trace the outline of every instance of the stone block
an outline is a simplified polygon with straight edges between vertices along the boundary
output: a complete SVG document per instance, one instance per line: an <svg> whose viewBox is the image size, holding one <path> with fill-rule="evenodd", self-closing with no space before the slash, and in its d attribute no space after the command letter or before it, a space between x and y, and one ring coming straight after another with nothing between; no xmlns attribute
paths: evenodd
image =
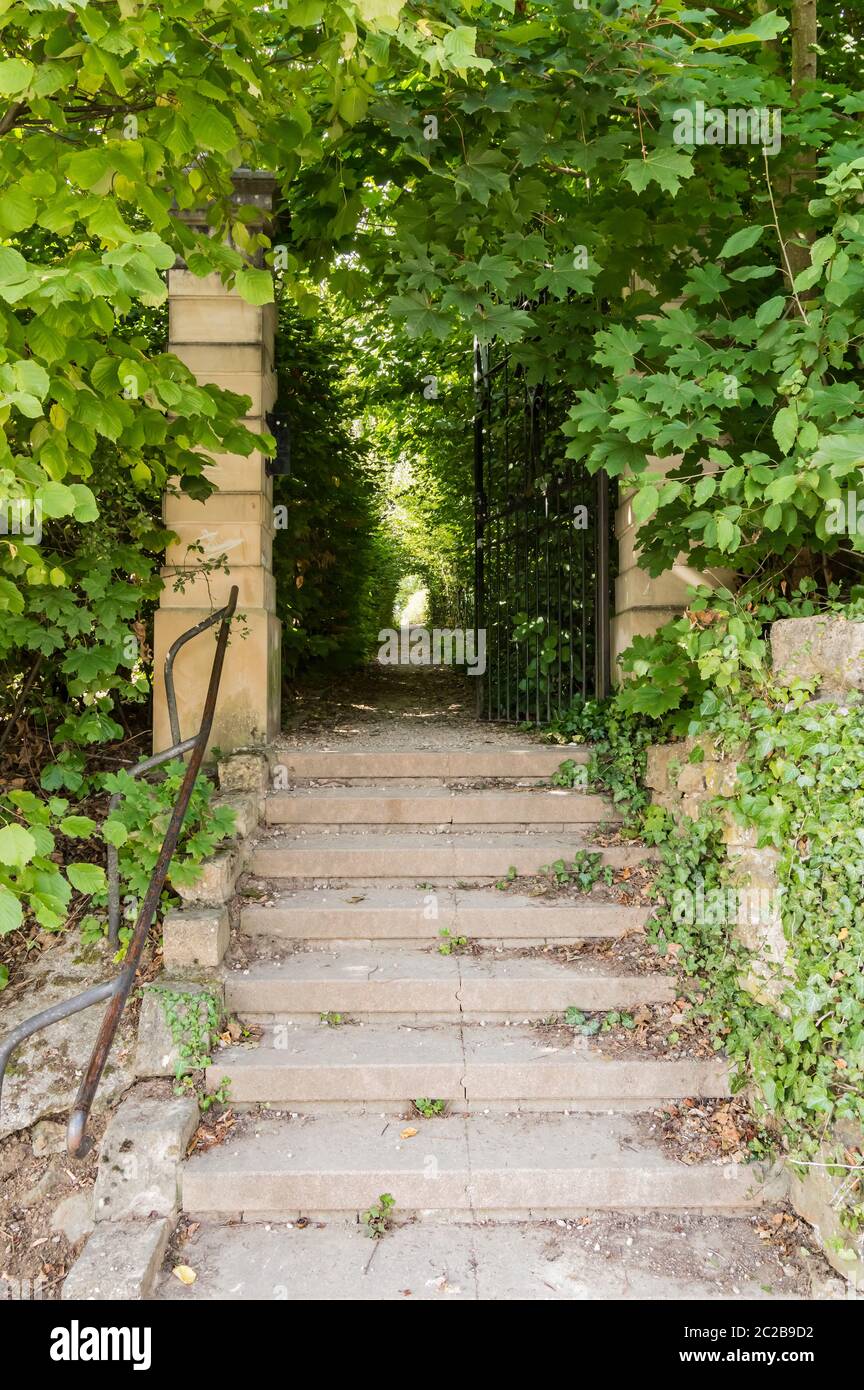
<svg viewBox="0 0 864 1390"><path fill-rule="evenodd" d="M797 1173L790 1165L789 1180L789 1199L795 1212L812 1226L828 1263L846 1279L857 1292L864 1293L864 1232L852 1233L840 1220L844 1191L848 1187L850 1176L849 1167L832 1167L832 1161L847 1164L849 1159L842 1155L842 1146L834 1143L833 1148L841 1150L841 1154L832 1153L832 1145L825 1144L816 1161L824 1163L824 1167L812 1167ZM864 1151L864 1135L859 1135L856 1152Z"/></svg>
<svg viewBox="0 0 864 1390"><path fill-rule="evenodd" d="M61 1297L63 1301L141 1301L152 1297L173 1225L168 1219L163 1218L149 1222L102 1222L89 1238L86 1246L64 1281Z"/></svg>
<svg viewBox="0 0 864 1390"><path fill-rule="evenodd" d="M841 617L810 617L778 620L770 628L773 668L777 681L789 685L796 679L807 681L818 678L820 694L841 693L854 690L864 691L864 622L851 622Z"/></svg>
<svg viewBox="0 0 864 1390"><path fill-rule="evenodd" d="M258 491L272 499L273 491L273 479L266 474L266 455L257 448L248 455L208 451L208 455L214 460L213 464L205 465L204 472L207 479L223 493Z"/></svg>
<svg viewBox="0 0 864 1390"><path fill-rule="evenodd" d="M234 624L227 652L209 747L228 751L266 745L278 735L281 711L281 624L270 610L247 608L243 612L244 622ZM167 650L177 637L212 612L212 607L160 608L154 618L154 749L171 746L171 736L164 693L163 667ZM207 649L207 637L188 643L180 652L175 663L175 679L181 728L185 736L199 727L210 671L210 661L201 656Z"/></svg>
<svg viewBox="0 0 864 1390"><path fill-rule="evenodd" d="M713 796L721 796L730 797L735 794L738 770L738 763L728 760L724 760L716 763L706 762L702 765L706 791Z"/></svg>
<svg viewBox="0 0 864 1390"><path fill-rule="evenodd" d="M198 501L183 494L167 494L163 500L163 517L167 526L172 528L185 523L202 527L212 526L257 525L272 531L273 527L273 504L258 490L246 492L215 493L204 501Z"/></svg>
<svg viewBox="0 0 864 1390"><path fill-rule="evenodd" d="M629 609L655 609L659 607L671 607L682 609L688 604L690 586L670 570L652 578L646 570L633 566L618 575L615 581L615 613L619 616Z"/></svg>
<svg viewBox="0 0 864 1390"><path fill-rule="evenodd" d="M225 793L243 792L258 793L266 791L270 785L270 770L267 756L263 752L244 750L238 750L228 756L220 759L218 763L218 779L220 790Z"/></svg>
<svg viewBox="0 0 864 1390"><path fill-rule="evenodd" d="M173 980L160 976L159 983L142 989L142 1002L138 1023L138 1040L135 1057L135 1073L140 1078L176 1076L181 1052L179 1044L175 1043L166 1015L165 1003L162 997L167 992L176 992L191 996L202 995L202 1008L208 996L215 1000L218 1014L224 1011L223 995L224 991L221 982L203 983L183 979Z"/></svg>
<svg viewBox="0 0 864 1390"><path fill-rule="evenodd" d="M163 922L163 960L166 970L194 967L219 967L230 941L230 923L227 906L206 908L194 907L183 911L167 913Z"/></svg>
<svg viewBox="0 0 864 1390"><path fill-rule="evenodd" d="M170 528L176 539L169 543L166 550L166 565L181 568L194 568L205 562L221 562L230 567L261 567L272 570L273 531L257 523L211 522L202 520L197 522L173 522Z"/></svg>
<svg viewBox="0 0 864 1390"><path fill-rule="evenodd" d="M94 1193L96 1222L142 1220L154 1216L175 1219L179 1208L179 1171L190 1140L198 1124L198 1104L193 1098L139 1100L132 1095L119 1107L103 1137Z"/></svg>
<svg viewBox="0 0 864 1390"><path fill-rule="evenodd" d="M215 607L225 606L228 602L232 585L238 588L237 608L240 613L251 607L274 611L276 602L276 581L272 570L259 566L233 566L228 574L220 570L205 574L193 574L182 566L162 569L160 573L165 584L160 601L163 608L187 609L191 606L206 607L211 604Z"/></svg>
<svg viewBox="0 0 864 1390"><path fill-rule="evenodd" d="M200 872L196 883L187 885L175 885L175 890L187 906L220 906L230 901L234 894L237 880L245 867L245 846L231 845L226 849L206 860L199 866ZM212 937L212 927L203 927L202 931L207 937Z"/></svg>
<svg viewBox="0 0 864 1390"><path fill-rule="evenodd" d="M234 837L241 841L247 839L259 825L263 808L263 798L260 794L233 792L217 796L212 803L214 807L225 806L233 810L235 822Z"/></svg>
<svg viewBox="0 0 864 1390"><path fill-rule="evenodd" d="M672 774L677 771L682 758L682 745L674 743L651 745L647 751L647 765L645 781L648 787L659 792L667 792L675 789L675 779Z"/></svg>
<svg viewBox="0 0 864 1390"><path fill-rule="evenodd" d="M705 791L705 772L703 763L692 763L685 761L678 772L676 783L677 790L682 793L696 793Z"/></svg>
<svg viewBox="0 0 864 1390"><path fill-rule="evenodd" d="M185 344L207 344L220 345L229 350L240 344L258 344L264 337L264 316L260 307L251 305L239 298L225 293L223 288L222 294L207 295L169 296L169 351L180 352Z"/></svg>

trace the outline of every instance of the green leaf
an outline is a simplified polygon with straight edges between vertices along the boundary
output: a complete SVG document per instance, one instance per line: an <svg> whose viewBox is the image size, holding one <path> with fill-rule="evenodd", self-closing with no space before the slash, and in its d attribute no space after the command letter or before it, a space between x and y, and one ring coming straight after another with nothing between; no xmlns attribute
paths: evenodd
<svg viewBox="0 0 864 1390"><path fill-rule="evenodd" d="M781 295L773 297L766 301L760 306L755 315L755 322L758 327L762 328L776 321L784 311L786 304L786 297Z"/></svg>
<svg viewBox="0 0 864 1390"><path fill-rule="evenodd" d="M237 272L235 280L235 287L243 299L247 302L254 305L263 305L273 302L274 298L273 276L269 271L257 269L244 269Z"/></svg>
<svg viewBox="0 0 864 1390"><path fill-rule="evenodd" d="M32 81L35 69L31 63L17 58L10 58L0 62L0 95L7 96L17 96L28 89Z"/></svg>
<svg viewBox="0 0 864 1390"><path fill-rule="evenodd" d="M104 870L98 865L87 863L73 863L66 866L66 873L70 883L81 893L90 894L104 892L107 886L107 882Z"/></svg>
<svg viewBox="0 0 864 1390"><path fill-rule="evenodd" d="M0 884L0 937L19 928L23 920L23 913L21 904L17 896L6 887ZM2 980L0 980L0 987L4 986Z"/></svg>
<svg viewBox="0 0 864 1390"><path fill-rule="evenodd" d="M72 494L74 499L74 509L73 513L75 520L81 523L89 523L99 519L99 509L94 495L90 488L82 484L69 484L69 490Z"/></svg>
<svg viewBox="0 0 864 1390"><path fill-rule="evenodd" d="M364 23L389 32L395 32L399 24L399 17L404 5L404 0L355 0L357 10ZM319 7L323 13L323 4Z"/></svg>
<svg viewBox="0 0 864 1390"><path fill-rule="evenodd" d="M732 549L736 539L737 529L734 523L726 516L722 514L717 517L716 527L717 535L717 548L724 552L728 552Z"/></svg>
<svg viewBox="0 0 864 1390"><path fill-rule="evenodd" d="M29 831L16 824L11 824L0 828L0 863L13 868L23 868L35 857L37 850L35 839Z"/></svg>
<svg viewBox="0 0 864 1390"><path fill-rule="evenodd" d="M107 818L102 827L102 835L106 842L116 847L122 846L129 839L129 833L124 823L116 818Z"/></svg>
<svg viewBox="0 0 864 1390"><path fill-rule="evenodd" d="M718 254L720 259L736 256L742 252L749 249L759 241L765 230L765 226L758 225L741 229L730 236L724 244Z"/></svg>
<svg viewBox="0 0 864 1390"><path fill-rule="evenodd" d="M779 410L775 416L772 426L772 432L783 454L789 454L793 447L798 433L798 416L795 407L787 406Z"/></svg>
<svg viewBox="0 0 864 1390"><path fill-rule="evenodd" d="M74 514L76 502L75 496L71 488L59 482L49 482L38 490L37 499L41 504L44 515L51 520Z"/></svg>
<svg viewBox="0 0 864 1390"><path fill-rule="evenodd" d="M634 518L638 521L644 521L655 513L660 499L659 489L651 483L640 488L635 494L632 500L631 505Z"/></svg>
<svg viewBox="0 0 864 1390"><path fill-rule="evenodd" d="M97 827L95 821L86 816L72 815L62 819L59 824L60 831L69 838L90 838L94 833Z"/></svg>
<svg viewBox="0 0 864 1390"><path fill-rule="evenodd" d="M625 179L637 193L643 192L651 182L656 182L662 190L675 196L678 192L682 181L693 176L693 156L687 153L667 146L654 151L643 159L633 159L624 161L623 170Z"/></svg>
<svg viewBox="0 0 864 1390"><path fill-rule="evenodd" d="M36 218L37 208L35 199L18 187L6 187L0 200L0 227L6 234L13 234L30 227Z"/></svg>
<svg viewBox="0 0 864 1390"><path fill-rule="evenodd" d="M365 117L368 106L368 93L359 86L351 86L343 93L339 101L337 108L339 116L350 126L357 124Z"/></svg>
<svg viewBox="0 0 864 1390"><path fill-rule="evenodd" d="M696 40L692 45L694 49L721 49L744 44L767 41L774 38L789 27L789 21L778 15L776 11L771 11L757 17L747 24L745 28L731 31L721 36Z"/></svg>

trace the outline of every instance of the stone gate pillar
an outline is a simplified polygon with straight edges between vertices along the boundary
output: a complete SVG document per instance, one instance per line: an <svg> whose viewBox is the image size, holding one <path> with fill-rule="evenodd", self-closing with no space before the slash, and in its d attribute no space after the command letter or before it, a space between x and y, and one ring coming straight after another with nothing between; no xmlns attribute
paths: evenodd
<svg viewBox="0 0 864 1390"><path fill-rule="evenodd" d="M238 609L225 661L211 744L225 750L262 745L275 737L280 725L280 625L275 612L275 586L272 568L273 524L272 479L267 476L264 454L258 449L249 456L218 454L206 474L218 489L202 504L184 496L165 495L163 510L165 523L178 537L167 550L163 589L154 628L154 750L172 744L163 679L164 660L171 643L182 633L225 603L232 583L239 587ZM265 415L276 401L276 381L274 371L275 305L253 306L223 287L218 274L200 278L181 267L169 271L169 350L182 359L202 384L213 383L252 399L244 424L254 433L266 432ZM214 653L214 639L209 632L191 641L178 655L174 669L181 735L188 738L198 728ZM237 203L259 207L263 226L271 209L275 182L269 175L240 172L234 177ZM229 571L196 576L175 591L177 574L196 568L204 557L214 559L225 555Z"/></svg>
<svg viewBox="0 0 864 1390"><path fill-rule="evenodd" d="M729 569L695 570L683 552L672 568L655 577L640 567L637 533L642 523L635 520L632 510L633 491L623 484L615 517L615 534L618 546L618 572L615 582L615 611L611 625L611 659L613 684L619 684L623 678L618 658L637 636L649 636L686 609L692 587L700 585L735 588L735 572ZM649 471L657 474L659 481L681 461L679 455L663 459L648 456Z"/></svg>

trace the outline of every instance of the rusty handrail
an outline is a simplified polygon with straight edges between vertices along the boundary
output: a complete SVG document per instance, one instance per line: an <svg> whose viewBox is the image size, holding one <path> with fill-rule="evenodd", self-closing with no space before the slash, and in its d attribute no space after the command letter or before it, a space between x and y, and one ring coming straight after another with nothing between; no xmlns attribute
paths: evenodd
<svg viewBox="0 0 864 1390"><path fill-rule="evenodd" d="M4 1076L12 1052L32 1034L98 1003L109 1000L87 1068L67 1124L67 1147L71 1156L82 1158L93 1145L85 1136L89 1114L160 899L211 732L230 627L238 597L238 587L232 586L227 605L174 641L166 659L165 680L173 735L179 735L173 684L173 661L177 651L188 639L221 620L207 694L197 735L181 742L177 736L174 746L132 768L132 776L188 751L191 755L154 870L134 927L121 970L113 980L94 986L23 1021L0 1042L0 1102ZM109 916L112 931L119 930L119 893L110 895ZM109 854L109 876L116 889L116 850L113 869Z"/></svg>

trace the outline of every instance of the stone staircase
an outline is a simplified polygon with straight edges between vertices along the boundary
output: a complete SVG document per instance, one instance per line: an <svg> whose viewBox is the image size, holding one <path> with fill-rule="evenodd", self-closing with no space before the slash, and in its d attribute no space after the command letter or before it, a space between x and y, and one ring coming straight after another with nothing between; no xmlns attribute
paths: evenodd
<svg viewBox="0 0 864 1390"><path fill-rule="evenodd" d="M557 1031L550 1021L572 1005L583 1010L626 1010L674 998L673 982L662 973L627 971L584 945L641 931L648 911L591 896L545 901L495 889L513 866L522 875L592 845L598 823L615 820L604 798L583 791L551 789L546 781L564 758L585 761L583 748L480 747L376 751L276 749L273 790L251 856L237 933L224 967L227 1009L253 1027L254 1041L222 1048L207 1073L212 1090L228 1080L238 1123L225 1142L189 1159L182 1176L183 1208L198 1221L354 1220L384 1193L393 1194L396 1222L423 1214L463 1222L564 1219L594 1212L744 1213L766 1196L758 1170L735 1163L681 1163L657 1143L654 1109L670 1099L725 1097L729 1088L723 1061L611 1054L601 1043ZM635 867L650 851L626 843L602 849L604 864ZM419 1098L444 1102L445 1114L423 1119L412 1103ZM574 959L530 947L581 945ZM462 936L470 948L442 955L438 947Z"/></svg>

